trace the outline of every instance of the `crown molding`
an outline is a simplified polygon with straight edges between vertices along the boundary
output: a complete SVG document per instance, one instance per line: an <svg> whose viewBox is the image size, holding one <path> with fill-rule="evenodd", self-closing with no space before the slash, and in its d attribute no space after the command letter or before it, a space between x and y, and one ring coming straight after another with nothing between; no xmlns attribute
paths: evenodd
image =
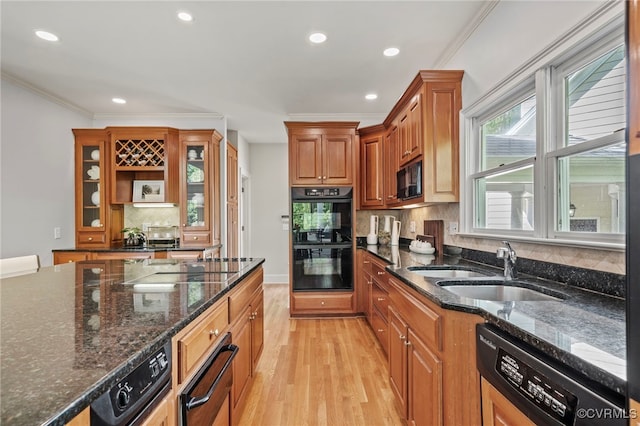
<svg viewBox="0 0 640 426"><path fill-rule="evenodd" d="M183 119L187 118L198 119L210 119L225 120L225 115L218 113L96 113L91 116L96 120L111 119L125 119L129 120L136 119Z"/></svg>
<svg viewBox="0 0 640 426"><path fill-rule="evenodd" d="M57 96L37 86L27 82L16 76L5 71L1 71L1 78L13 84L29 91L51 102L87 117L88 118L93 118L94 114L92 112L80 107L73 103Z"/></svg>

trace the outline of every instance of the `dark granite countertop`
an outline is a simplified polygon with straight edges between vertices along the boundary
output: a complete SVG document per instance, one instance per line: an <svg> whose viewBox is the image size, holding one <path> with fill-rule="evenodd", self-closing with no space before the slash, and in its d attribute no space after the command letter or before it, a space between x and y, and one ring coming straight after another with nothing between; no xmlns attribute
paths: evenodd
<svg viewBox="0 0 640 426"><path fill-rule="evenodd" d="M566 295L566 299L559 301L534 301L496 302L459 297L436 284L441 278L428 278L411 271L407 267L429 265L463 265L500 276L504 273L501 269L464 259L460 256L438 256L417 254L405 248L376 246L359 247L390 263L386 270L403 282L443 308L478 314L488 322L544 353L552 363L569 368L589 378L594 384L624 395L626 386L626 326L625 301L621 298L601 294L574 286L522 274L518 277L547 289L558 291Z"/></svg>
<svg viewBox="0 0 640 426"><path fill-rule="evenodd" d="M192 321L264 262L264 259L219 259L208 261L147 260L86 261L40 268L38 272L1 280L0 343L1 373L0 390L1 411L0 423L4 425L63 425L79 413L144 359Z"/></svg>

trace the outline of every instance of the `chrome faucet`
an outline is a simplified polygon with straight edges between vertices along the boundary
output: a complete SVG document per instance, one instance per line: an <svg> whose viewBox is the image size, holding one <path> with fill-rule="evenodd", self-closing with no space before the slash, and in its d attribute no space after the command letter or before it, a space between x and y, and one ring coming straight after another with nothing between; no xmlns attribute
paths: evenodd
<svg viewBox="0 0 640 426"><path fill-rule="evenodd" d="M508 241L503 241L504 247L498 248L497 253L497 259L504 259L504 275L506 282L518 277L517 276L517 271L516 264L517 256L515 250L513 249Z"/></svg>

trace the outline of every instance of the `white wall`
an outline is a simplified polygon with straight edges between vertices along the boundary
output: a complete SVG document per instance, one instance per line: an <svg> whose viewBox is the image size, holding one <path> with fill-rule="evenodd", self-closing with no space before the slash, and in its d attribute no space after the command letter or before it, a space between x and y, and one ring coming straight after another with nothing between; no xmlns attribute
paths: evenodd
<svg viewBox="0 0 640 426"><path fill-rule="evenodd" d="M42 266L52 265L52 248L71 248L75 247L74 206L74 139L71 128L91 127L91 121L88 115L81 114L44 98L2 78L1 93L0 185L0 254L1 258L30 254L38 254ZM61 227L61 239L54 239L54 227Z"/></svg>
<svg viewBox="0 0 640 426"><path fill-rule="evenodd" d="M592 13L606 1L582 1L500 1L492 11L464 43L444 68L465 70L462 87L463 97L463 108L468 106L510 74L567 32L573 27Z"/></svg>
<svg viewBox="0 0 640 426"><path fill-rule="evenodd" d="M266 258L264 265L265 283L288 283L289 262L289 231L282 229L281 215L289 215L288 172L288 146L285 142L280 144L250 144L251 195L250 193L252 211L250 224L251 228L251 256Z"/></svg>

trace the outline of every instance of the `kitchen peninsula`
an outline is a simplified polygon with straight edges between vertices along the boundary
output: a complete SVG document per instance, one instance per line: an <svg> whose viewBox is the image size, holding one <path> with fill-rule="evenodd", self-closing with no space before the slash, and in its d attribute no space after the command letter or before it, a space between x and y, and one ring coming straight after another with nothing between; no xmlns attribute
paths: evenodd
<svg viewBox="0 0 640 426"><path fill-rule="evenodd" d="M249 348L240 339L245 329L242 313L251 303L251 314L262 315L262 259L246 259L242 258L187 262L171 259L120 260L84 261L42 268L36 273L3 279L1 289L1 360L2 380L0 391L2 402L1 423L6 425L65 424L79 415L87 415L92 402L134 369L141 361L170 342L172 355L172 388L167 397L169 415L176 416L177 389L190 379L209 355L214 344L228 331L233 331L234 342L252 363L260 355L262 331L250 326ZM215 323L215 331L204 330L205 338L198 336L199 328ZM239 408L242 401L233 398L232 409ZM244 387L248 383L244 377L239 378ZM239 364L234 372L244 373ZM190 359L181 359L184 353L189 353ZM257 340L260 347L252 347Z"/></svg>

